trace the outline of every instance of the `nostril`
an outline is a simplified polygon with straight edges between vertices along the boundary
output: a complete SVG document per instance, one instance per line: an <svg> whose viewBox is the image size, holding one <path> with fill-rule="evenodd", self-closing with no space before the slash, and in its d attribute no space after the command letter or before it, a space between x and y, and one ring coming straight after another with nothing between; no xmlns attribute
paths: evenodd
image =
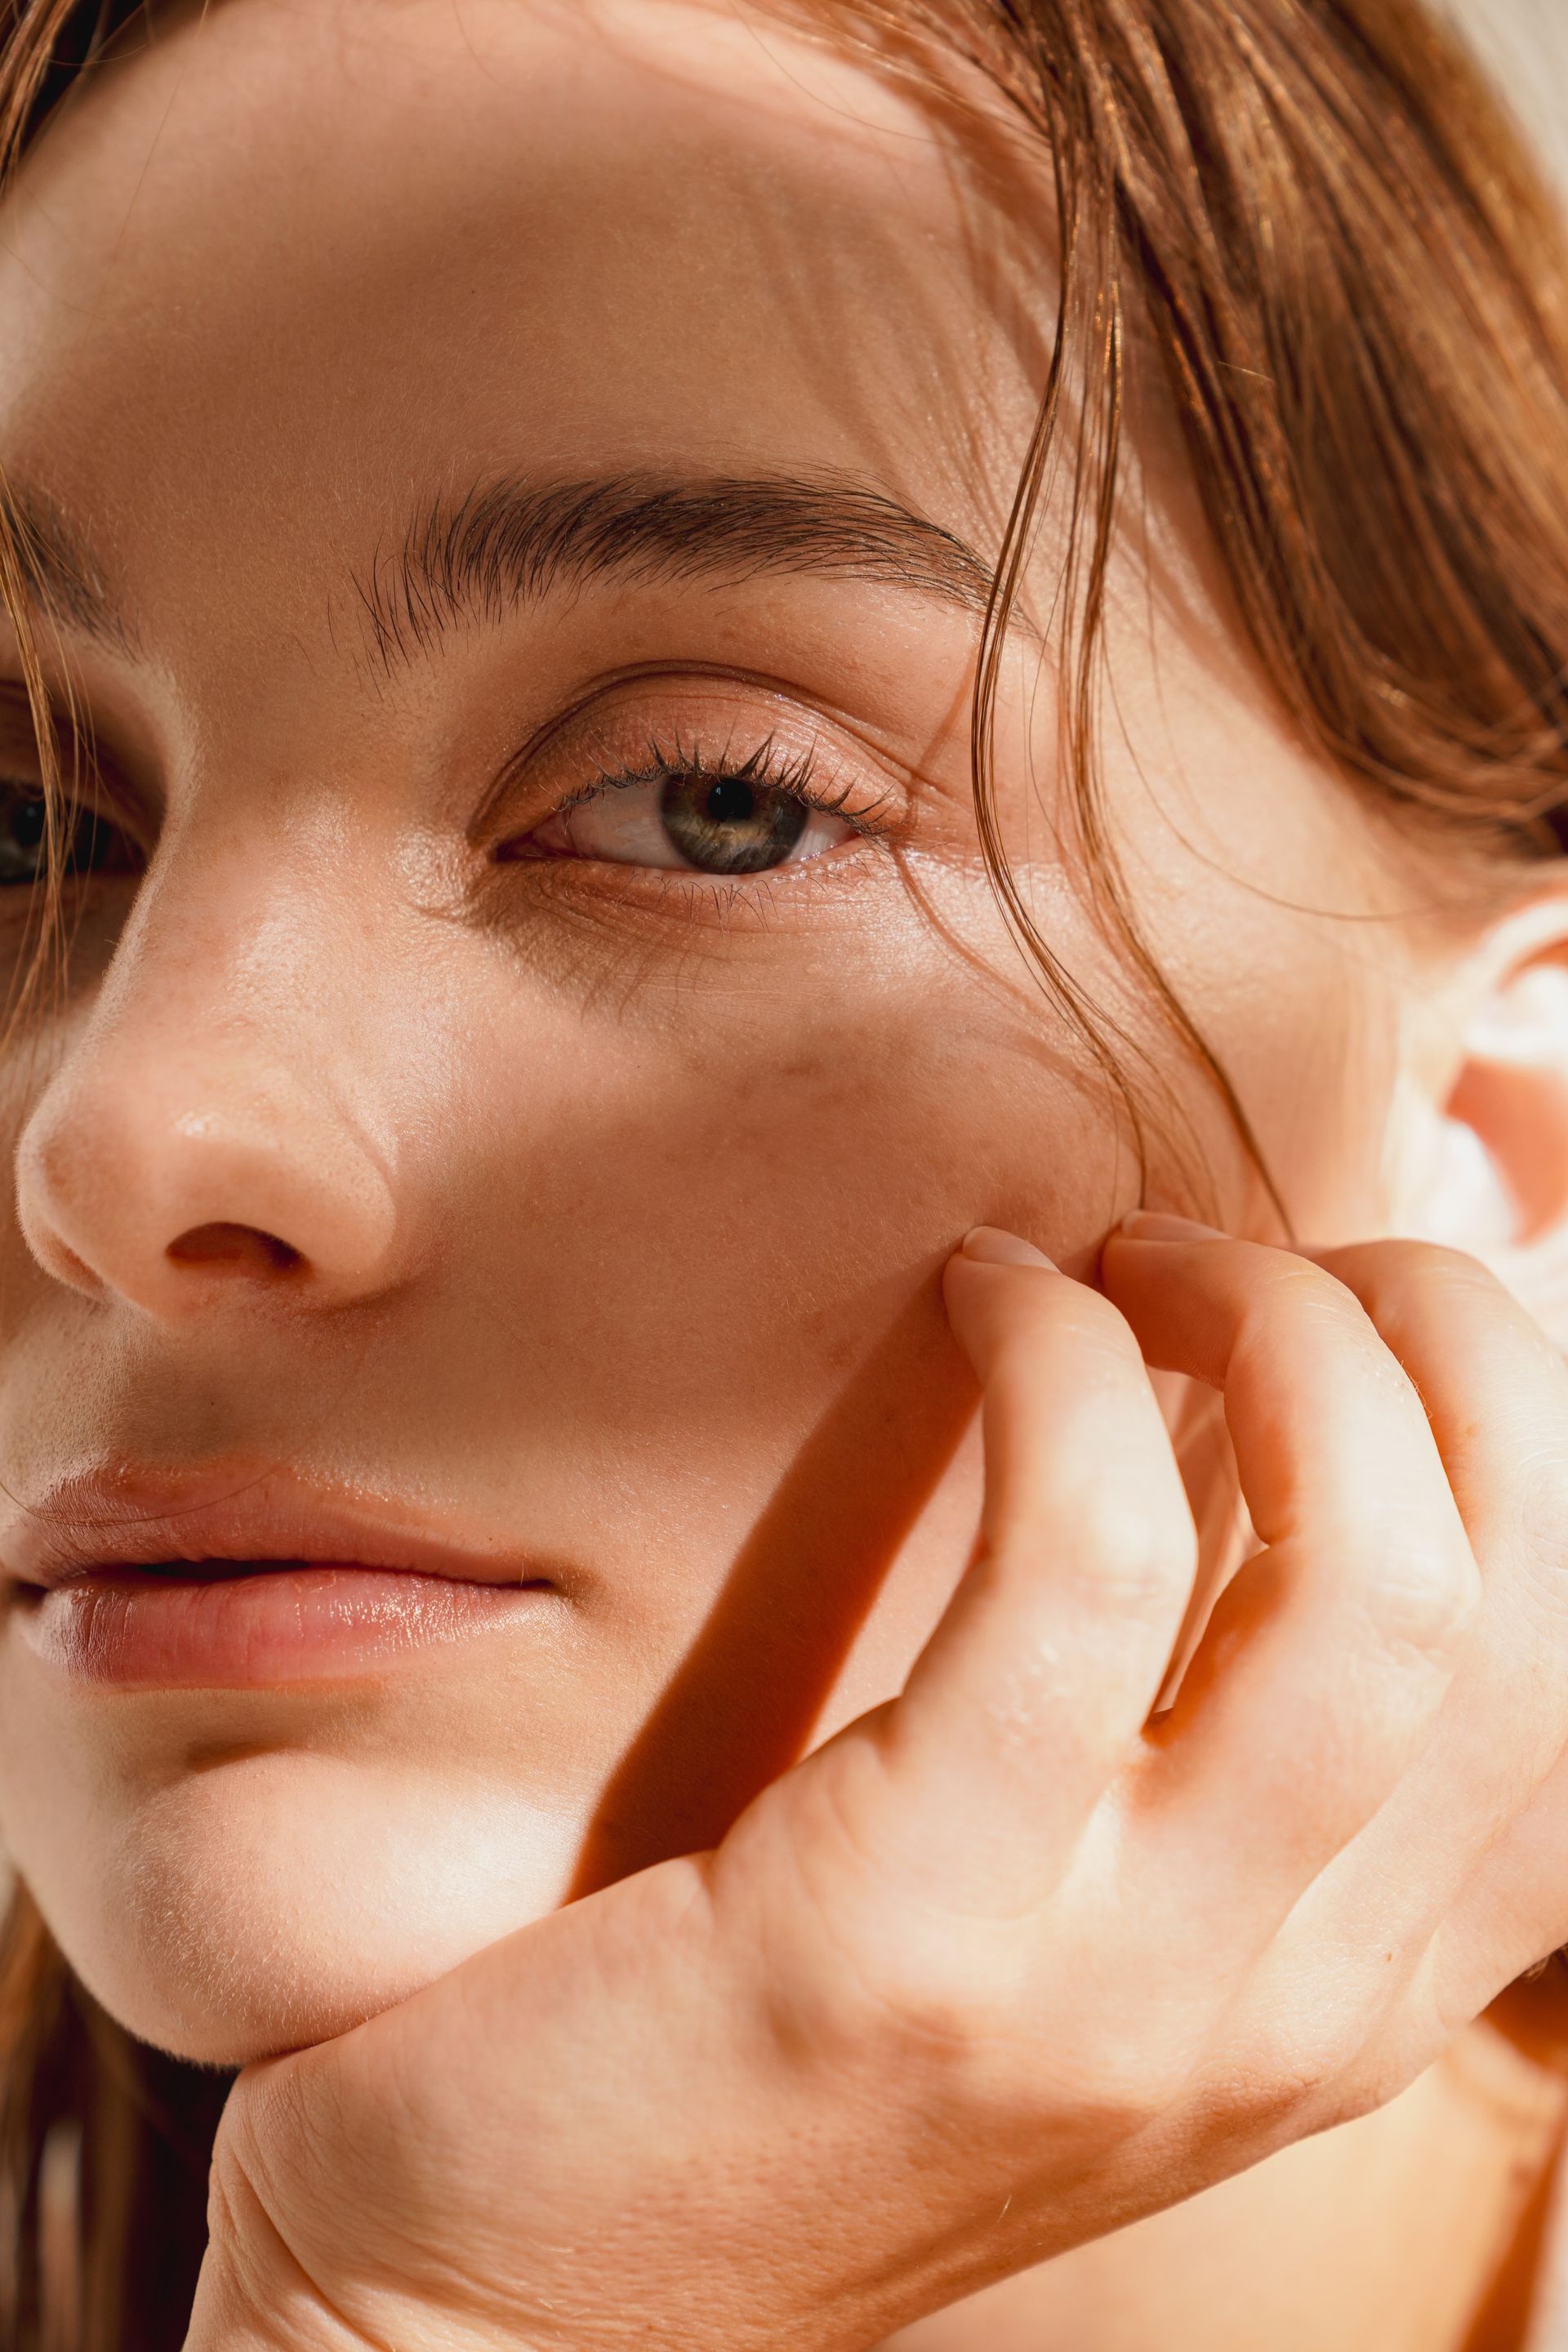
<svg viewBox="0 0 1568 2352"><path fill-rule="evenodd" d="M279 1237L253 1226L234 1223L208 1223L188 1229L167 1246L166 1255L174 1265L228 1269L237 1273L268 1276L292 1274L304 1268L304 1255Z"/></svg>

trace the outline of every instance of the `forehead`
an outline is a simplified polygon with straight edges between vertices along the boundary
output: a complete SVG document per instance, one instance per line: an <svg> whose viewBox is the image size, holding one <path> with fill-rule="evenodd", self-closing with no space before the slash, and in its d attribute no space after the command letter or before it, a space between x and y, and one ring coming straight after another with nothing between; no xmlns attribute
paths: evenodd
<svg viewBox="0 0 1568 2352"><path fill-rule="evenodd" d="M236 532L308 543L431 486L506 470L558 475L607 465L843 468L954 520L993 503L1039 381L1041 360L1003 215L975 192L963 157L913 101L827 47L749 14L638 0L592 7L535 0L220 1L208 14L100 77L41 142L12 201L0 266L0 454L153 570L165 536L187 562L194 501L230 548Z"/></svg>

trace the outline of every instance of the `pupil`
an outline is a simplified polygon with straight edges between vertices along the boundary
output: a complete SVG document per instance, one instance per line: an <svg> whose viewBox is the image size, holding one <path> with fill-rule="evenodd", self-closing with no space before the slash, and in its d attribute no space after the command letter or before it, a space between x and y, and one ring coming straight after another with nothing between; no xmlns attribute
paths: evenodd
<svg viewBox="0 0 1568 2352"><path fill-rule="evenodd" d="M706 815L710 823L717 826L743 824L752 818L757 805L756 795L751 784L740 778L725 778L713 782L707 795Z"/></svg>
<svg viewBox="0 0 1568 2352"><path fill-rule="evenodd" d="M741 776L721 777L691 773L671 775L663 786L659 814L669 841L688 866L713 874L758 873L784 863L805 833L810 812L799 796Z"/></svg>

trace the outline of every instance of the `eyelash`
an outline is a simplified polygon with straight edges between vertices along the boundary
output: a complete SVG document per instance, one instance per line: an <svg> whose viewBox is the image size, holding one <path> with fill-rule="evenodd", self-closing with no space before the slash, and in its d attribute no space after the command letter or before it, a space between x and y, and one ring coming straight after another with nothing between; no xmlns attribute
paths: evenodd
<svg viewBox="0 0 1568 2352"><path fill-rule="evenodd" d="M832 790L813 783L819 759L816 746L793 758L783 751L771 733L744 760L732 757L728 750L712 758L699 744L684 749L678 735L668 751L652 732L647 737L646 758L639 767L615 768L598 763L595 775L551 809L548 821L557 821L606 794L694 777L715 782L740 782L793 796L816 813L837 818L866 840L884 839L891 828L884 811L891 794L879 795L870 806L851 807L858 795L852 782ZM500 863L522 862L508 857L508 850L539 829L537 824L528 834L509 835L493 853ZM776 882L780 869L770 869L768 878Z"/></svg>

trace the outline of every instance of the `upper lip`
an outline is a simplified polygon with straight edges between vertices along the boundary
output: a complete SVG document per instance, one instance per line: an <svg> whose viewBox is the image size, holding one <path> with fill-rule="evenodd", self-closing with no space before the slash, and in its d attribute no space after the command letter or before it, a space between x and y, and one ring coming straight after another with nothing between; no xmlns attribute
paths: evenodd
<svg viewBox="0 0 1568 2352"><path fill-rule="evenodd" d="M362 1488L313 1481L284 1468L231 1461L172 1471L121 1465L61 1477L32 1504L12 1503L0 1520L0 1560L12 1581L49 1588L111 1570L205 1561L325 1562L406 1570L495 1584L553 1581L518 1549L482 1539L464 1544L431 1528L429 1513Z"/></svg>

